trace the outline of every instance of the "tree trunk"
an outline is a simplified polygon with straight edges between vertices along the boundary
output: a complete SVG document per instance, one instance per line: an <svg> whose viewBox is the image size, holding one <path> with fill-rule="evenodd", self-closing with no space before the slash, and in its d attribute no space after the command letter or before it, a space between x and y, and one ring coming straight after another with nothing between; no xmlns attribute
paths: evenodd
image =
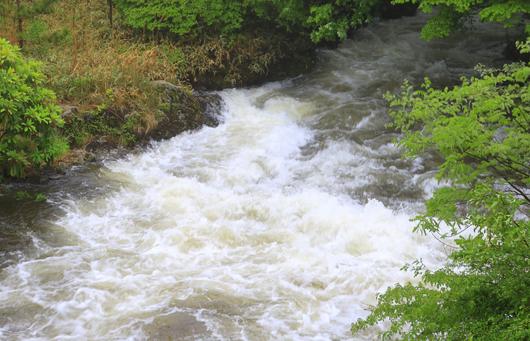
<svg viewBox="0 0 530 341"><path fill-rule="evenodd" d="M16 14L15 18L16 22L16 32L18 44L21 49L24 47L24 41L22 38L23 24L23 20L21 12L21 0L16 0Z"/></svg>
<svg viewBox="0 0 530 341"><path fill-rule="evenodd" d="M108 8L108 17L111 30L112 33L113 25L113 0L107 0Z"/></svg>

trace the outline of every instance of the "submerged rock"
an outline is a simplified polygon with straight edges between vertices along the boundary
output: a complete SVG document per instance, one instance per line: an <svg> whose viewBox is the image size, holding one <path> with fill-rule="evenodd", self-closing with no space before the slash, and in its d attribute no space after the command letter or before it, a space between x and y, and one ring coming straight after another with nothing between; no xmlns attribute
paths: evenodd
<svg viewBox="0 0 530 341"><path fill-rule="evenodd" d="M210 333L205 323L199 320L194 316L188 313L178 311L168 315L163 315L155 317L152 322L147 325L144 330L149 339L160 340L169 340L180 339L184 340L188 339L190 340L199 338Z"/></svg>

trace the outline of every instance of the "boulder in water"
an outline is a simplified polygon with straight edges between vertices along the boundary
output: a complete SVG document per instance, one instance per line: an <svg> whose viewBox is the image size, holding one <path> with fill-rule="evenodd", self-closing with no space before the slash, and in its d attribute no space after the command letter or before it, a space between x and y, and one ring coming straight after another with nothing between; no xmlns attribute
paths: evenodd
<svg viewBox="0 0 530 341"><path fill-rule="evenodd" d="M168 139L188 130L194 130L202 127L203 125L214 126L218 124L216 117L218 115L222 102L219 96L214 94L206 94L194 93L185 87L179 86L163 80L152 81L153 87L161 90L162 105L157 122L156 127L149 131L146 136L155 140Z"/></svg>

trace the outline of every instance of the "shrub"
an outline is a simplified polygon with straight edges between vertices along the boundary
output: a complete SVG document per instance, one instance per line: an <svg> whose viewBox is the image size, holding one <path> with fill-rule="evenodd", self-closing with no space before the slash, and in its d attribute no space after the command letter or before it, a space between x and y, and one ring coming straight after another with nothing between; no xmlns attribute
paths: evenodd
<svg viewBox="0 0 530 341"><path fill-rule="evenodd" d="M412 155L420 155L427 151L440 154L444 160L439 167L438 178L448 180L452 185L438 189L427 203L425 213L417 217L417 231L436 234L443 238L454 238L456 245L446 264L438 270L427 269L419 260L410 267L421 280L419 285L397 285L378 297L378 304L366 319L358 321L351 326L354 333L366 327L388 319L392 324L386 336L396 335L406 339L492 340L528 340L530 335L530 221L528 216L530 175L530 64L511 64L500 70L480 69L480 77L463 80L461 85L450 89L435 90L427 80L422 90L415 90L406 83L400 96L389 96L395 126L406 134L400 143Z"/></svg>
<svg viewBox="0 0 530 341"><path fill-rule="evenodd" d="M53 92L43 87L44 77L37 62L24 59L17 48L12 46L4 39L0 39L0 151L1 173L14 177L23 177L31 168L38 168L49 163L67 150L67 144L56 133L55 127L60 126L64 123L60 116L60 109L55 103L55 96Z"/></svg>

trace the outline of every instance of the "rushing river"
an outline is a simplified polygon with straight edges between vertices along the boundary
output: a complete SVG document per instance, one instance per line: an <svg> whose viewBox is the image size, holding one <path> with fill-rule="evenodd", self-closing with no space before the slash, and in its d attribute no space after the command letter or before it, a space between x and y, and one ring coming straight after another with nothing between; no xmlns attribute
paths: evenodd
<svg viewBox="0 0 530 341"><path fill-rule="evenodd" d="M388 122L383 93L396 90L405 78L417 83L426 75L439 85L454 84L462 73L471 73L474 63L497 63L503 47L504 33L500 28L481 27L478 31L441 42L425 43L417 36L424 19L417 17L372 24L334 51L322 51L315 72L298 78L251 89L226 90L220 93L225 102L220 126L184 134L124 157L110 159L101 167L73 170L71 175L41 186L48 194L48 203L13 202L12 196L1 196L0 338L8 340L36 339L75 340L155 339L204 340L327 340L350 338L350 322L367 315L366 309L375 302L376 294L394 283L414 280L412 275L399 270L406 263L419 258L432 267L442 263L446 255L442 245L431 237L412 233L410 219L435 186L429 158L404 161L391 141L397 136L384 126ZM356 337L373 340L377 328Z"/></svg>

